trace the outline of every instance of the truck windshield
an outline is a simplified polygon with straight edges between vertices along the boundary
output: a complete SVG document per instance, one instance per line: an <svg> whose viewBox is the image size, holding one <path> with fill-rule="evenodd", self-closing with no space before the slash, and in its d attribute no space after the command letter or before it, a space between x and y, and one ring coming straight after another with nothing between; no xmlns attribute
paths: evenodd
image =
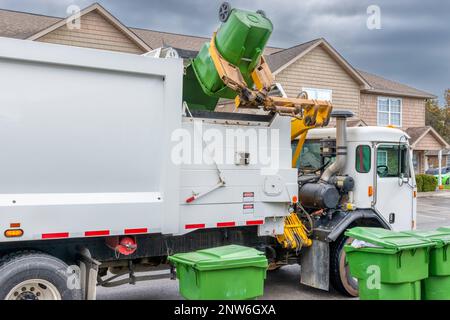
<svg viewBox="0 0 450 320"><path fill-rule="evenodd" d="M326 158L324 163L321 157L321 151L320 153L321 144L320 140L306 140L303 146L300 157L295 166L302 171L315 171L322 167L325 162L329 161ZM292 142L292 152L295 152L298 143L298 139ZM331 158L330 164L333 160Z"/></svg>

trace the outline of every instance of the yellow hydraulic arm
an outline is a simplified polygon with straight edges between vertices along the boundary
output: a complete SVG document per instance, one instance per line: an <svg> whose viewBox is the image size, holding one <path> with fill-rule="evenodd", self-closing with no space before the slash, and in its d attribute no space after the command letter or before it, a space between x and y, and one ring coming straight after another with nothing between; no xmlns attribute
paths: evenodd
<svg viewBox="0 0 450 320"><path fill-rule="evenodd" d="M310 129L327 125L331 114L332 107L329 101L309 99L305 93L302 97L293 98L289 98L270 96L269 94L275 83L274 78L263 56L261 57L258 66L252 71L251 76L255 84L256 89L249 88L242 75L239 68L233 65L224 59L218 51L215 44L215 33L211 40L209 49L210 55L217 71L224 84L237 93L235 101L236 107L245 108L262 108L266 111L274 112L284 116L290 116L294 118L291 140L294 134L297 136Z"/></svg>
<svg viewBox="0 0 450 320"><path fill-rule="evenodd" d="M317 102L315 106L319 107L311 108L306 110L302 119L294 118L291 122L291 142L298 138L298 143L293 155L292 160L292 166L296 167L299 159L304 142L305 142L308 130L317 127L322 127L327 125L329 121L330 115L332 109L331 104L326 105L327 101L323 101L311 100ZM310 123L312 119L314 122Z"/></svg>

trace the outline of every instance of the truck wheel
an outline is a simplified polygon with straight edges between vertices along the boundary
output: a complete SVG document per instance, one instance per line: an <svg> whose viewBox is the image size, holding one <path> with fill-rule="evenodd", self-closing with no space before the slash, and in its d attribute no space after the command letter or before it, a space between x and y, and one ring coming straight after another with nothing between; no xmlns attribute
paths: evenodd
<svg viewBox="0 0 450 320"><path fill-rule="evenodd" d="M7 255L0 259L0 299L9 300L77 300L81 299L81 291L76 289L68 289L68 265L59 259L40 252L32 251L22 251L16 253Z"/></svg>
<svg viewBox="0 0 450 320"><path fill-rule="evenodd" d="M341 293L347 296L354 297L358 297L358 284L357 280L351 276L348 264L346 261L346 255L344 250L344 246L349 243L353 240L345 236L341 236L333 243L331 247L330 258L330 281L334 288Z"/></svg>

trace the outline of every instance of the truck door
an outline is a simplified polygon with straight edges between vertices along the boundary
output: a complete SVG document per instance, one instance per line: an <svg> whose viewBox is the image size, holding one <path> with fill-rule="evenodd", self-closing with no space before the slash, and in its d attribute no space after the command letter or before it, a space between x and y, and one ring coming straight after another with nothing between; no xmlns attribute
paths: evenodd
<svg viewBox="0 0 450 320"><path fill-rule="evenodd" d="M390 224L393 230L411 230L414 217L413 196L414 189L412 171L410 167L409 150L406 144L397 144L381 143L376 146L375 151L376 170L374 174L375 184L374 205L377 210Z"/></svg>

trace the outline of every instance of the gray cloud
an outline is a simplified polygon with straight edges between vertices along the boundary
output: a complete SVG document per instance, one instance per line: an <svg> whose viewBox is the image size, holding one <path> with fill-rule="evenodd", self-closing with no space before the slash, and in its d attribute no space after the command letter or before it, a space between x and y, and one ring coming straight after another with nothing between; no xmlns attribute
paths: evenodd
<svg viewBox="0 0 450 320"><path fill-rule="evenodd" d="M412 86L435 94L442 97L443 91L450 86L450 20L448 16L450 9L450 1L442 0L429 1L415 0L273 0L255 0L251 2L242 0L228 0L235 7L252 10L263 9L274 23L275 28L270 44L281 47L287 47L319 37L324 37L351 63L356 67ZM209 36L218 25L217 10L222 0L167 0L163 1L149 0L98 0L102 5L128 26L153 29L171 32L205 36ZM95 1L89 0L0 0L1 8L65 17L67 5L74 4L84 7ZM368 30L366 26L367 14L367 7L374 4L381 8L381 30Z"/></svg>

